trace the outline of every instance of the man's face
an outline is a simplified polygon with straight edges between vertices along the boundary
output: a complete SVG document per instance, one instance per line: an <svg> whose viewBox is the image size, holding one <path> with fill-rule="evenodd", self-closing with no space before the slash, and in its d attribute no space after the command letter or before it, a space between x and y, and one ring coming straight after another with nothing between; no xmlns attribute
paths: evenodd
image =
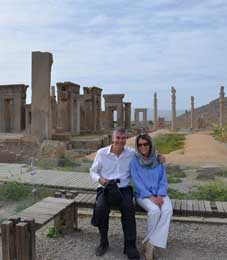
<svg viewBox="0 0 227 260"><path fill-rule="evenodd" d="M114 135L113 133L112 139L113 145L116 147L124 149L122 148L125 146L127 138L127 135L126 134L116 133Z"/></svg>

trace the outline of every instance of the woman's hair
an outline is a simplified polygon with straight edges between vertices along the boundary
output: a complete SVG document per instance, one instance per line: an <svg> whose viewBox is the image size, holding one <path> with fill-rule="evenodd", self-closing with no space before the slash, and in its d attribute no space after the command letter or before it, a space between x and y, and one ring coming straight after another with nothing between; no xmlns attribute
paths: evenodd
<svg viewBox="0 0 227 260"><path fill-rule="evenodd" d="M151 153L152 149L153 147L154 149L154 145L150 136L146 133L143 133L139 134L136 138L136 147L137 151L139 151L138 147L138 143L140 139L146 140L149 144L149 154Z"/></svg>

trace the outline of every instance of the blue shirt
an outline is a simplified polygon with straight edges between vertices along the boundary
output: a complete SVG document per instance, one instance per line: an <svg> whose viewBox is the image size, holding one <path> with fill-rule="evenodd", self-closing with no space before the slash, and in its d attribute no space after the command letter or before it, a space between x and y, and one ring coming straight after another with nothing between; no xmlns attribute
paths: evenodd
<svg viewBox="0 0 227 260"><path fill-rule="evenodd" d="M152 195L156 196L158 195L162 196L166 196L168 195L167 188L168 190L168 185L165 168L163 164L159 164L158 166L154 168L150 168L149 166L141 166L136 156L134 156L130 164L131 174L133 180L135 192L135 197L138 198L144 198L148 197Z"/></svg>

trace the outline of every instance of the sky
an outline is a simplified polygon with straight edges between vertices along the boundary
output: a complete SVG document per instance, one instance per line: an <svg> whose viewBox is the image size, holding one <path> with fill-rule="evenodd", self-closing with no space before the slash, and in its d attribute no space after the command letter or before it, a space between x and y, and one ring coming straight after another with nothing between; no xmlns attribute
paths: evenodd
<svg viewBox="0 0 227 260"><path fill-rule="evenodd" d="M44 0L0 0L0 85L7 84L26 84L31 85L31 55L32 51L52 52L54 62L52 67L51 84L54 85L58 82L70 81L81 85L81 94L83 86L97 86L103 89L103 94L125 94L124 102L132 102L132 107L143 108L153 108L153 95L157 91L158 101L158 110L171 110L171 86L176 87L176 105L179 110L190 109L190 96L195 96L195 108L206 104L219 96L220 86L227 86L227 46L227 0L138 0ZM29 89L27 97L28 103L31 98L31 89Z"/></svg>

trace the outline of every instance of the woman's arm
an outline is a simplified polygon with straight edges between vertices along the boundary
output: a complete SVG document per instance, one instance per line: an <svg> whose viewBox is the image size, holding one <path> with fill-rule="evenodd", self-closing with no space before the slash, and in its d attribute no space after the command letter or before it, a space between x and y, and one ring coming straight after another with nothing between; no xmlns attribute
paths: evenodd
<svg viewBox="0 0 227 260"><path fill-rule="evenodd" d="M150 197L152 194L146 187L143 182L142 179L139 174L139 169L137 169L135 160L134 158L131 162L130 166L132 181L133 179L134 186L137 193L141 195L139 196L142 198Z"/></svg>
<svg viewBox="0 0 227 260"><path fill-rule="evenodd" d="M166 172L164 165L161 165L161 170L159 184L158 188L157 195L163 196L167 196L168 195L167 191L168 187L168 184Z"/></svg>

